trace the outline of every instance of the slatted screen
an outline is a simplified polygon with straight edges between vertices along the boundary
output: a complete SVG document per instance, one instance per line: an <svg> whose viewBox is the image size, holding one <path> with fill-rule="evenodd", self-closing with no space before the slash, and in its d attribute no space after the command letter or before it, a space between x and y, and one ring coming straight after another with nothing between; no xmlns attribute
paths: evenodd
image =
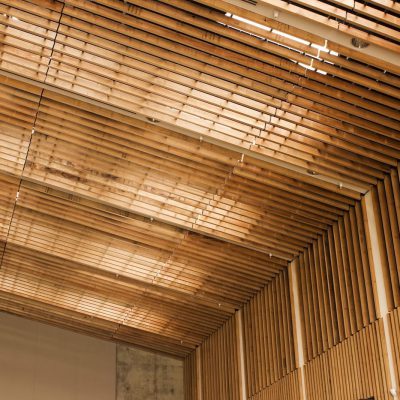
<svg viewBox="0 0 400 400"><path fill-rule="evenodd" d="M301 398L300 394L299 371L295 369L295 371L286 376L272 385L262 390L253 396L249 396L249 400L300 400Z"/></svg>
<svg viewBox="0 0 400 400"><path fill-rule="evenodd" d="M361 329L376 319L376 312L373 294L370 266L367 249L362 210L360 204L356 204L350 211L309 246L299 258L299 280L300 302L306 360L310 360Z"/></svg>
<svg viewBox="0 0 400 400"><path fill-rule="evenodd" d="M397 310L392 311L389 315L389 324L391 336L391 341L393 353L393 358L395 370L395 373L397 380L398 385L400 385L400 308L395 309Z"/></svg>
<svg viewBox="0 0 400 400"><path fill-rule="evenodd" d="M399 177L400 173L400 165L396 168L392 169L390 175L387 175L383 181L379 181L377 187L372 189L372 194L375 207L374 208L375 214L377 218L378 239L381 239L382 260L384 271L388 304L390 310L400 306L400 181Z"/></svg>
<svg viewBox="0 0 400 400"><path fill-rule="evenodd" d="M246 363L248 392L251 397L295 369L295 361L291 309L288 271L286 269L248 303L244 306L243 313L244 341L244 348Z"/></svg>
<svg viewBox="0 0 400 400"><path fill-rule="evenodd" d="M202 384L202 390L203 400L227 399L236 400L240 400L240 389L238 352L237 323L236 318L231 318L215 333L208 338L201 346Z"/></svg>
<svg viewBox="0 0 400 400"><path fill-rule="evenodd" d="M185 400L198 400L198 389L196 359L196 352L194 351L184 358L184 390Z"/></svg>
<svg viewBox="0 0 400 400"><path fill-rule="evenodd" d="M387 373L384 361L384 353L382 340L384 336L382 320L380 319L305 365L305 373L307 400L343 400L366 399L372 397L382 400L390 398L387 381Z"/></svg>

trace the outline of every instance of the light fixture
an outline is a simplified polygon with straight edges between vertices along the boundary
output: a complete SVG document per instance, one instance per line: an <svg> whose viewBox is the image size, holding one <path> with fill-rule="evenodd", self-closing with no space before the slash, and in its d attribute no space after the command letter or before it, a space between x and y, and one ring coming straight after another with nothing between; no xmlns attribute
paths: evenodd
<svg viewBox="0 0 400 400"><path fill-rule="evenodd" d="M147 117L147 120L152 123L158 123L161 121L159 120L158 120L152 117Z"/></svg>
<svg viewBox="0 0 400 400"><path fill-rule="evenodd" d="M365 48L369 46L369 43L361 39L355 37L351 39L351 43L354 47L359 48Z"/></svg>

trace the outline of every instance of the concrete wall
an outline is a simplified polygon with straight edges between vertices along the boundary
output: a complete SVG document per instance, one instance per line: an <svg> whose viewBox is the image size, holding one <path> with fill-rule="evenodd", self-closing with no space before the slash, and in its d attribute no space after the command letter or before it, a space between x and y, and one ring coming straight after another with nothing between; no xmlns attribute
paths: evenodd
<svg viewBox="0 0 400 400"><path fill-rule="evenodd" d="M116 359L116 344L107 342L6 314L0 312L0 399L11 400L115 400Z"/></svg>
<svg viewBox="0 0 400 400"><path fill-rule="evenodd" d="M117 400L183 400L184 396L183 391L183 361L156 354L151 353L135 348L117 345Z"/></svg>
<svg viewBox="0 0 400 400"><path fill-rule="evenodd" d="M178 400L183 400L183 361L156 354L139 349L104 341L0 312L0 400L116 400Z"/></svg>

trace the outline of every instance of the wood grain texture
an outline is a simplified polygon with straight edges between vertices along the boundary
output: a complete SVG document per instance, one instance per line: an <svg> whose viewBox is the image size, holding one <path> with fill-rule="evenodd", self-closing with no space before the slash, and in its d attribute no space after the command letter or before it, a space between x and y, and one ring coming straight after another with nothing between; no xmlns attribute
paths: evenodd
<svg viewBox="0 0 400 400"><path fill-rule="evenodd" d="M305 374L307 399L314 400L322 398L332 400L348 400L373 397L380 399L390 399L387 367L384 360L385 349L383 343L384 334L382 320L378 320L305 365Z"/></svg>
<svg viewBox="0 0 400 400"><path fill-rule="evenodd" d="M1 0L0 5L0 296L3 309L115 340L138 344L182 357L191 353L297 257L303 262L302 297L307 359L311 359L375 320L375 308L359 203L362 194L377 184L382 222L382 235L387 246L387 268L394 307L398 302L398 238L393 220L398 219L398 172L391 172L400 159L399 70L357 50L349 51L323 38L237 8L231 13L224 1L86 0ZM271 325L260 323L248 339L248 347L261 348L263 339L277 344L275 360L249 358L249 365L260 364L251 389L254 394L292 371L291 327L284 285L276 283L276 293L262 303L263 293L248 305L250 314L261 315L271 304ZM351 32L366 29L380 43L393 42L396 9L371 2L356 11L363 15L354 22L347 2L331 1L325 12L337 19L348 13ZM312 0L311 15L318 14L322 2ZM301 1L296 1L296 10L303 10ZM389 19L382 23L383 8Z"/></svg>
<svg viewBox="0 0 400 400"><path fill-rule="evenodd" d="M186 356L184 360L184 391L185 395L184 400L199 400L199 393L198 395L199 388L199 383L197 379L197 371L196 352L194 351Z"/></svg>
<svg viewBox="0 0 400 400"><path fill-rule="evenodd" d="M400 308L393 310L389 315L389 323L391 338L391 342L393 353L393 357L395 373L395 377L399 386L400 382Z"/></svg>
<svg viewBox="0 0 400 400"><path fill-rule="evenodd" d="M248 396L249 400L279 400L284 399L297 400L301 400L301 397L299 387L299 371L295 370L278 381L257 393L252 396Z"/></svg>
<svg viewBox="0 0 400 400"><path fill-rule="evenodd" d="M359 331L364 327L373 322L377 316L371 276L371 267L366 244L363 216L359 203L341 218L300 255L298 268L300 305L304 340L305 356L308 361Z"/></svg>
<svg viewBox="0 0 400 400"><path fill-rule="evenodd" d="M383 181L379 181L377 187L372 189L372 195L377 224L378 238L381 249L382 266L385 279L388 306L390 311L400 306L400 181L399 177L400 165L396 168L392 169L390 175L387 175Z"/></svg>
<svg viewBox="0 0 400 400"><path fill-rule="evenodd" d="M239 361L237 333L237 322L235 318L231 318L216 332L207 339L201 346L202 399L207 400L212 400L217 398L224 399L240 400L239 369Z"/></svg>
<svg viewBox="0 0 400 400"><path fill-rule="evenodd" d="M253 396L291 372L295 369L295 361L293 331L291 316L291 304L288 273L286 269L249 302L243 308L244 353L246 362L248 395Z"/></svg>

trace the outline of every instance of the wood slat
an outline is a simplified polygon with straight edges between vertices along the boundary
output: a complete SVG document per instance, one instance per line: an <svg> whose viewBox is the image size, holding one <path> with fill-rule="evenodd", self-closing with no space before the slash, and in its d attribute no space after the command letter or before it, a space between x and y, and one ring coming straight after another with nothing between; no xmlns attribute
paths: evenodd
<svg viewBox="0 0 400 400"><path fill-rule="evenodd" d="M288 271L285 270L243 307L244 352L247 356L247 384L249 396L253 396L270 386L295 369L295 362L293 340L293 333L290 304ZM258 373L251 372L258 371Z"/></svg>
<svg viewBox="0 0 400 400"><path fill-rule="evenodd" d="M306 359L310 360L359 331L375 320L377 316L373 291L370 262L368 256L363 217L361 206L358 202L355 207L351 209L311 245L304 253L300 254L298 267L300 304L304 333L304 340Z"/></svg>

